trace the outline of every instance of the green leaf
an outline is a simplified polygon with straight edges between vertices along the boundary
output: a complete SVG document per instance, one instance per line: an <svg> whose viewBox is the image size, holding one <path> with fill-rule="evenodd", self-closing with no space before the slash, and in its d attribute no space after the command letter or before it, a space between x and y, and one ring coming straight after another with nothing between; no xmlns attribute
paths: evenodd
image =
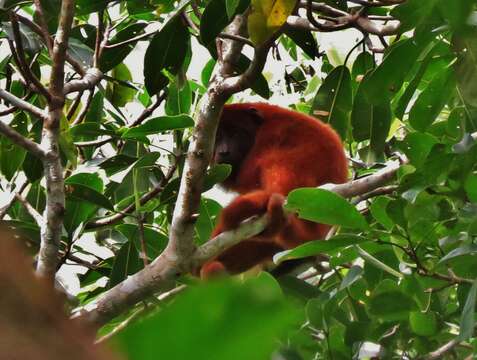
<svg viewBox="0 0 477 360"><path fill-rule="evenodd" d="M215 226L216 221L217 217L223 207L217 202L211 199L201 198L200 208L199 212L199 216L196 222L195 227L198 243L202 244L209 240L212 232Z"/></svg>
<svg viewBox="0 0 477 360"><path fill-rule="evenodd" d="M420 336L431 336L436 334L437 330L437 321L435 313L431 312L424 313L420 311L414 311L409 314L409 321L411 329L414 333Z"/></svg>
<svg viewBox="0 0 477 360"><path fill-rule="evenodd" d="M328 240L317 240L308 242L293 249L281 252L275 255L273 259L276 264L290 259L298 259L321 254L326 254L349 246L368 241L366 238L360 236L349 234L342 234L335 236Z"/></svg>
<svg viewBox="0 0 477 360"><path fill-rule="evenodd" d="M85 15L96 12L102 11L102 10L106 9L107 5L110 0L77 0L75 4L76 10L76 15Z"/></svg>
<svg viewBox="0 0 477 360"><path fill-rule="evenodd" d="M65 180L65 185L68 186L67 194L70 199L74 199L82 201L85 201L110 210L114 210L113 204L101 193L103 189L103 183L97 174L79 173L70 177Z"/></svg>
<svg viewBox="0 0 477 360"><path fill-rule="evenodd" d="M65 116L62 116L60 123L60 132L59 143L61 151L65 156L74 168L76 167L77 163L77 150L73 142L73 138L70 133L70 129L68 121Z"/></svg>
<svg viewBox="0 0 477 360"><path fill-rule="evenodd" d="M87 186L76 184L71 184L69 190L68 196L73 199L76 199L82 201L86 201L90 203L109 210L114 210L113 204L102 194L98 192Z"/></svg>
<svg viewBox="0 0 477 360"><path fill-rule="evenodd" d="M339 225L352 228L361 229L365 229L367 225L366 221L362 215L358 212L354 206L349 203L342 197L332 192L326 190L314 188L303 188L296 189L289 193L285 207L286 210L298 213L300 218L326 224L335 225Z"/></svg>
<svg viewBox="0 0 477 360"><path fill-rule="evenodd" d="M201 73L201 81L204 86L208 86L209 82L213 72L213 70L216 64L216 60L212 58L212 59L209 60L204 67Z"/></svg>
<svg viewBox="0 0 477 360"><path fill-rule="evenodd" d="M71 37L68 41L68 53L72 58L80 63L90 67L93 65L93 61L94 51L79 39Z"/></svg>
<svg viewBox="0 0 477 360"><path fill-rule="evenodd" d="M378 291L374 292L370 299L367 307L367 311L370 317L376 318L382 321L393 321L407 320L409 316L409 312L416 309L416 305L413 299L407 294L397 290L388 289L390 290Z"/></svg>
<svg viewBox="0 0 477 360"><path fill-rule="evenodd" d="M363 81L361 85L369 103L374 104L389 102L399 91L407 74L415 63L421 49L410 39L406 39L398 42L392 46L381 64L370 73Z"/></svg>
<svg viewBox="0 0 477 360"><path fill-rule="evenodd" d="M469 198L469 200L473 202L473 203L477 203L477 175L473 173L466 178L464 186L466 193Z"/></svg>
<svg viewBox="0 0 477 360"><path fill-rule="evenodd" d="M452 94L455 87L455 83L453 70L450 68L445 71L437 74L422 93L421 93L411 109L409 116L409 121L412 127L419 131L424 132L435 120Z"/></svg>
<svg viewBox="0 0 477 360"><path fill-rule="evenodd" d="M477 280L475 280L468 294L464 307L462 311L460 322L460 331L458 337L459 341L464 341L472 337L473 337L475 325L476 325L475 318L475 306L477 298Z"/></svg>
<svg viewBox="0 0 477 360"><path fill-rule="evenodd" d="M122 170L123 170L135 162L138 158L128 156L123 154L119 154L112 157L104 159L98 166L106 171L106 174L109 176Z"/></svg>
<svg viewBox="0 0 477 360"><path fill-rule="evenodd" d="M85 137L94 138L103 135L114 135L114 132L108 130L102 129L100 124L95 122L86 122L81 124L76 125L70 128L70 134L76 141L81 140Z"/></svg>
<svg viewBox="0 0 477 360"><path fill-rule="evenodd" d="M338 66L326 77L319 89L313 101L311 114L317 116L325 122L330 124L338 133L342 139L346 138L349 125L349 114L352 108L352 101L351 78L348 68L344 66Z"/></svg>
<svg viewBox="0 0 477 360"><path fill-rule="evenodd" d="M387 212L387 207L390 201L390 198L383 196L378 196L373 201L370 206L370 211L373 217L382 225L389 230L394 226L394 222L389 216Z"/></svg>
<svg viewBox="0 0 477 360"><path fill-rule="evenodd" d="M296 312L285 303L279 287L275 280L269 276L263 275L240 284L236 282L211 282L189 289L168 306L159 312L129 326L116 337L120 350L131 360L148 360L157 359L159 348L161 358L172 360L186 359L203 360L243 360L260 360L269 358L277 346L277 342L297 319ZM221 341L217 341L220 336Z"/></svg>
<svg viewBox="0 0 477 360"><path fill-rule="evenodd" d="M84 121L87 122L98 123L100 122L104 115L104 96L102 91L99 91L94 95L90 105Z"/></svg>
<svg viewBox="0 0 477 360"><path fill-rule="evenodd" d="M100 59L100 68L102 72L106 73L121 63L130 53L134 48L137 42L129 42L123 45L111 48L106 48L103 52ZM110 40L108 44L112 45L128 41L144 33L144 30L148 23L138 22L134 22L133 24L129 25L121 30Z"/></svg>
<svg viewBox="0 0 477 360"><path fill-rule="evenodd" d="M429 51L425 57L420 64L416 73L397 102L394 108L394 112L397 118L402 120L405 113L412 98L426 71L434 56L435 56L434 51Z"/></svg>
<svg viewBox="0 0 477 360"><path fill-rule="evenodd" d="M477 92L475 84L477 80L477 30L474 29L467 37L457 37L453 39L453 47L460 51L458 59L454 66L455 70L455 75L460 93L465 102L470 105L476 107L477 105Z"/></svg>
<svg viewBox="0 0 477 360"><path fill-rule="evenodd" d="M123 107L127 104L133 100L137 90L125 86L116 82L109 82L106 91L106 97L114 106L119 107ZM132 76L127 66L120 62L112 71L111 76L115 79L128 82L132 82Z"/></svg>
<svg viewBox="0 0 477 360"><path fill-rule="evenodd" d="M472 24L470 19L473 13L475 2L474 0L466 0L454 1L450 2L443 0L438 1L438 7L440 11L441 16L445 18L450 25L453 31L457 33L465 33L471 30Z"/></svg>
<svg viewBox="0 0 477 360"><path fill-rule="evenodd" d="M101 179L98 174L92 173L77 173L65 179L65 185L72 185L79 184L77 185L87 186L94 190L98 192L102 192L104 187Z"/></svg>
<svg viewBox="0 0 477 360"><path fill-rule="evenodd" d="M232 169L231 165L227 164L218 164L209 169L204 180L203 191L204 192L210 189L215 185L224 181L230 174Z"/></svg>
<svg viewBox="0 0 477 360"><path fill-rule="evenodd" d="M261 73L256 79L254 83L251 85L251 89L257 94L261 96L267 100L271 95L267 80ZM239 59L237 63L237 70L242 73L248 68L251 62L245 55L241 54Z"/></svg>
<svg viewBox="0 0 477 360"><path fill-rule="evenodd" d="M348 271L342 281L339 287L339 290L342 290L348 287L361 278L363 273L363 268L357 265L353 265Z"/></svg>
<svg viewBox="0 0 477 360"><path fill-rule="evenodd" d="M372 54L366 51L363 51L358 55L353 64L351 74L352 74L352 78L355 82L359 76L365 76L368 71L372 70L375 64L374 58Z"/></svg>
<svg viewBox="0 0 477 360"><path fill-rule="evenodd" d="M184 115L179 115L175 116L166 116L158 117L151 119L147 121L141 125L136 127L127 129L122 135L122 139L131 139L148 135L157 134L164 131L182 129L190 127L194 125L194 121L190 116Z"/></svg>
<svg viewBox="0 0 477 360"><path fill-rule="evenodd" d="M168 86L168 95L166 100L165 111L167 115L189 114L192 102L192 93L188 80L181 86L177 78Z"/></svg>
<svg viewBox="0 0 477 360"><path fill-rule="evenodd" d="M379 155L384 151L385 142L389 132L391 124L392 116L390 105L388 102L375 105L369 102L365 93L363 86L359 86L354 100L351 118L353 137L356 141L370 140L370 147L374 154Z"/></svg>
<svg viewBox="0 0 477 360"><path fill-rule="evenodd" d="M400 30L403 33L414 28L418 26L422 23L428 20L433 12L436 5L439 0L428 0L424 1L420 0L409 0L401 4L396 7L391 11L391 15L397 19L401 21Z"/></svg>
<svg viewBox="0 0 477 360"><path fill-rule="evenodd" d="M473 255L477 253L477 244L465 244L451 251L442 258L440 260L438 264L446 263L447 262L454 258L466 255Z"/></svg>
<svg viewBox="0 0 477 360"><path fill-rule="evenodd" d="M319 56L318 44L317 44L316 40L312 34L309 30L298 29L298 28L287 27L284 33L297 45L312 59L314 59Z"/></svg>
<svg viewBox="0 0 477 360"><path fill-rule="evenodd" d="M0 170L7 180L11 180L15 174L22 165L26 155L26 151L12 142L2 134L0 137ZM10 124L11 128L22 135L27 137L28 131L28 119L24 112L19 112L14 118ZM39 163L40 160L36 159Z"/></svg>
<svg viewBox="0 0 477 360"><path fill-rule="evenodd" d="M226 9L226 13L229 19L232 19L240 2L240 0L225 0Z"/></svg>
<svg viewBox="0 0 477 360"><path fill-rule="evenodd" d="M24 160L22 166L23 171L24 171L26 176L31 183L35 182L37 180L41 179L43 176L43 171L44 171L42 162L38 160L35 156L30 153L27 152Z"/></svg>
<svg viewBox="0 0 477 360"><path fill-rule="evenodd" d="M131 275L142 269L143 265L139 257L138 251L136 249L132 241L127 241L120 249L115 256L113 266L110 273L108 286L110 289L125 279L129 275Z"/></svg>
<svg viewBox="0 0 477 360"><path fill-rule="evenodd" d="M186 27L182 22L180 17L175 17L166 24L152 39L146 51L144 59L144 75L145 85L148 93L152 95L157 93L168 84L168 78L163 71L176 75L183 64L186 56L187 50L190 45L190 35Z"/></svg>
<svg viewBox="0 0 477 360"><path fill-rule="evenodd" d="M421 167L424 163L427 157L430 153L434 145L437 144L437 139L427 133L409 133L402 142L399 147L406 155L409 159L411 163L417 167Z"/></svg>
<svg viewBox="0 0 477 360"><path fill-rule="evenodd" d="M200 23L200 39L203 45L209 49L213 53L215 53L215 40L217 36L230 22L236 13L242 13L248 6L250 2L249 0L212 0L208 2L202 15Z"/></svg>
<svg viewBox="0 0 477 360"><path fill-rule="evenodd" d="M144 240L146 248L146 253L149 259L153 260L162 253L166 246L168 242L168 237L152 228L146 226L144 229ZM132 242L135 246L138 253L142 251L139 234L139 228L137 224L122 224L115 227L115 229L125 236L128 240L128 242Z"/></svg>

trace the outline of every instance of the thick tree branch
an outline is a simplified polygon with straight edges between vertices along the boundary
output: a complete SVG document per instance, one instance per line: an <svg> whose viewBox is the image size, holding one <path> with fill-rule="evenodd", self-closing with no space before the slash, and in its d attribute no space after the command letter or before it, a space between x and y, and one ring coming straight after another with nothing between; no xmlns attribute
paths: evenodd
<svg viewBox="0 0 477 360"><path fill-rule="evenodd" d="M44 214L44 222L41 232L41 243L37 266L38 274L53 279L59 262L58 254L65 210L65 198L63 172L60 156L59 142L60 130L60 122L63 115L63 106L65 101L64 90L64 71L68 39L72 24L74 15L75 4L74 0L62 0L59 23L52 49L52 69L50 80L49 92L51 96L49 103L49 112L48 117L44 122L41 145L47 155L43 160L45 175L47 199Z"/></svg>

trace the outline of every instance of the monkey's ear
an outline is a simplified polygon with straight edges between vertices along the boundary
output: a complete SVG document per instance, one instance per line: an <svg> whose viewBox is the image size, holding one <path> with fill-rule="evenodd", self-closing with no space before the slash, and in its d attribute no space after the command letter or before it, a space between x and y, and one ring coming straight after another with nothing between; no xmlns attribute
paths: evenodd
<svg viewBox="0 0 477 360"><path fill-rule="evenodd" d="M254 107L251 107L247 109L247 111L249 114L251 118L257 126L259 126L264 122L264 118L262 114L258 109Z"/></svg>

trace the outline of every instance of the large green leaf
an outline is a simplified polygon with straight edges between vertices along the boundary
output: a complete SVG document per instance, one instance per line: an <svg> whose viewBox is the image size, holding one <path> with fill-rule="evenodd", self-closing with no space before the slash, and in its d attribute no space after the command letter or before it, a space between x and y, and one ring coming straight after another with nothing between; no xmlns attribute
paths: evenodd
<svg viewBox="0 0 477 360"><path fill-rule="evenodd" d="M0 172L9 180L11 180L19 168L21 167L26 155L26 151L22 148L12 142L2 134L0 134ZM10 124L10 127L17 132L25 136L28 134L28 119L24 112L19 112L14 118ZM41 161L38 158L37 161Z"/></svg>
<svg viewBox="0 0 477 360"><path fill-rule="evenodd" d="M274 256L274 262L279 263L286 260L303 258L311 256L316 256L321 254L325 254L357 244L368 241L366 238L360 236L349 234L341 234L331 238L328 240L319 240L308 242L293 249L281 252Z"/></svg>
<svg viewBox="0 0 477 360"><path fill-rule="evenodd" d="M326 77L319 89L313 100L311 114L316 116L328 123L338 132L342 139L346 139L349 125L349 116L352 106L352 101L351 78L348 68L344 66L338 66Z"/></svg>
<svg viewBox="0 0 477 360"><path fill-rule="evenodd" d="M186 115L179 115L175 116L164 116L158 117L151 119L139 126L132 128L127 129L122 135L122 138L129 139L147 136L145 135L157 134L164 131L182 129L190 127L194 125L194 122L192 118Z"/></svg>
<svg viewBox="0 0 477 360"><path fill-rule="evenodd" d="M365 229L367 224L364 218L356 209L356 208L340 196L332 192L326 190L315 188L300 188L289 193L285 207L286 210L297 213L300 218L326 224L335 225L339 225L352 228L361 229Z"/></svg>
<svg viewBox="0 0 477 360"><path fill-rule="evenodd" d="M134 49L136 42L129 42L123 45L111 48L106 48L102 54L100 61L100 67L101 71L106 72L112 69L122 62L130 52ZM136 22L119 31L111 40L108 45L113 45L127 41L143 33L147 23Z"/></svg>
<svg viewBox="0 0 477 360"><path fill-rule="evenodd" d="M155 94L167 85L168 81L167 73L175 75L183 65L187 51L190 45L190 35L187 29L184 25L179 17L175 17L166 24L152 39L146 51L144 59L144 79L146 88L150 95Z"/></svg>
<svg viewBox="0 0 477 360"><path fill-rule="evenodd" d="M124 280L127 276L135 273L141 269L143 265L139 257L139 254L137 250L132 241L129 241L122 245L122 246L115 256L109 279L108 287L111 288L119 283Z"/></svg>
<svg viewBox="0 0 477 360"><path fill-rule="evenodd" d="M250 5L250 0L212 0L208 2L202 15L200 25L200 38L202 43L214 53L215 53L215 39L220 32L226 27L237 13L242 13Z"/></svg>
<svg viewBox="0 0 477 360"><path fill-rule="evenodd" d="M146 254L149 259L154 259L163 251L166 246L168 242L168 237L152 228L148 227L144 227L144 243L146 250ZM142 248L139 231L139 228L137 224L120 224L114 228L121 233L131 242L135 245L137 252L141 252Z"/></svg>
<svg viewBox="0 0 477 360"><path fill-rule="evenodd" d="M370 140L370 148L375 154L379 155L383 152L385 143L391 124L392 114L389 102L374 104L368 102L363 86L359 86L357 93L354 100L352 113L351 114L351 119L353 138L358 141Z"/></svg>
<svg viewBox="0 0 477 360"><path fill-rule="evenodd" d="M477 280L475 280L468 294L461 316L460 323L460 327L459 340L463 341L473 336L476 324L475 317L475 309L477 298Z"/></svg>
<svg viewBox="0 0 477 360"><path fill-rule="evenodd" d="M192 359L199 360L243 360L262 360L270 357L280 338L296 319L295 311L285 303L278 284L269 276L263 275L258 278L251 279L242 284L235 282L212 282L190 289L170 305L159 312L129 326L117 336L117 344L130 360L148 360L157 359L158 355L162 358L172 360Z"/></svg>
<svg viewBox="0 0 477 360"><path fill-rule="evenodd" d="M398 93L402 86L404 80L410 70L414 64L420 53L420 49L411 38L400 41L392 46L381 64L376 68L366 77L361 85L370 104L378 104L388 102Z"/></svg>
<svg viewBox="0 0 477 360"><path fill-rule="evenodd" d="M417 131L425 131L435 120L452 94L455 87L455 83L453 69L450 68L445 71L440 73L435 76L426 88L419 96L411 109L409 116L409 122Z"/></svg>

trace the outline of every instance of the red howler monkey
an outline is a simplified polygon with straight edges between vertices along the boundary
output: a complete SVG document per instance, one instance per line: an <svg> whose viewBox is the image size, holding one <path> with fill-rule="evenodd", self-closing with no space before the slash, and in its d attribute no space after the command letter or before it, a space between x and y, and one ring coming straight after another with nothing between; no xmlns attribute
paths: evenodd
<svg viewBox="0 0 477 360"><path fill-rule="evenodd" d="M347 179L347 161L340 138L331 127L314 118L298 112L265 103L244 103L225 105L218 127L213 158L213 163L224 163L232 165L231 175L222 184L225 189L235 191L241 194L223 209L212 236L237 227L244 220L254 215L269 214L269 225L265 231L230 248L202 267L201 277L206 278L218 272L239 273L271 258L276 252L289 249L308 241L323 238L327 233L329 226L299 219L294 215L286 215L282 207L285 197L291 190L301 187L314 187L327 183L344 183Z"/></svg>

